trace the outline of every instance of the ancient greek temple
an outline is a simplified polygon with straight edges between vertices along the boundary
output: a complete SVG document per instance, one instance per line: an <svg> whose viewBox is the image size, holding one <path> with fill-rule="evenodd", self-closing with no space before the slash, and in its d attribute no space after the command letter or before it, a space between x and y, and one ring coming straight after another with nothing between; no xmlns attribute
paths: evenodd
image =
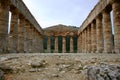
<svg viewBox="0 0 120 80"><path fill-rule="evenodd" d="M80 28L78 32L79 36L78 42L79 42L78 48L80 54L81 52L84 53L111 53L113 52L120 53L120 0L100 0L94 8L90 13L87 18L83 23ZM113 30L111 26L112 26L112 22L110 21L113 21L114 33L115 34L112 34L112 30ZM111 15L110 13L112 12L113 14ZM111 17L112 16L114 17Z"/></svg>
<svg viewBox="0 0 120 80"><path fill-rule="evenodd" d="M22 0L0 0L0 53L40 53L47 52L52 53L50 52L60 53L58 52L65 53L76 53L74 52L83 53L120 53L120 0L99 0L95 7L91 11L84 22L82 24L79 28L68 26L60 25L51 27L44 29L43 30L34 17L26 6Z"/></svg>
<svg viewBox="0 0 120 80"><path fill-rule="evenodd" d="M39 24L38 23L30 12L26 6L23 2L22 0L0 0L0 53L6 53L10 52L11 53L16 53L20 52L18 53L31 52L43 52L43 31ZM10 21L10 25L9 23Z"/></svg>
<svg viewBox="0 0 120 80"><path fill-rule="evenodd" d="M78 32L78 28L74 26L68 26L60 24L58 25L52 26L45 29L44 30L44 37L45 35L44 42L46 39L46 44L43 45L47 47L43 49L47 52L60 53L76 53L77 51L77 44Z"/></svg>

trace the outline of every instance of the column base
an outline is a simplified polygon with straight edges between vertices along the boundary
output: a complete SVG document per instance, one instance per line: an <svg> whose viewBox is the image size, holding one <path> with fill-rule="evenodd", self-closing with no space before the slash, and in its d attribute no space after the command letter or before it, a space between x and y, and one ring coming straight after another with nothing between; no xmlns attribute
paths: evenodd
<svg viewBox="0 0 120 80"><path fill-rule="evenodd" d="M9 50L9 53L17 53L17 51L15 50Z"/></svg>
<svg viewBox="0 0 120 80"><path fill-rule="evenodd" d="M120 50L119 49L115 49L114 53L120 53Z"/></svg>
<svg viewBox="0 0 120 80"><path fill-rule="evenodd" d="M103 51L103 53L112 53L112 51Z"/></svg>

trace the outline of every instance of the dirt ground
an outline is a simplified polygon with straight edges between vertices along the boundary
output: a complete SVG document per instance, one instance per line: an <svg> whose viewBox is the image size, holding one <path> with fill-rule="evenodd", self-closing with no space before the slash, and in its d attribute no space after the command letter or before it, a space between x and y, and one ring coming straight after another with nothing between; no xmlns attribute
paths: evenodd
<svg viewBox="0 0 120 80"><path fill-rule="evenodd" d="M24 54L21 53L17 54L1 54L0 57L0 66L6 66L11 68L12 70L12 72L9 72L5 74L6 80L84 80L84 76L83 71L84 67L94 65L98 65L99 63L116 64L120 65L120 54L90 54L92 53L87 54L83 53L75 54L57 54L59 53L53 54L54 53L50 54L47 53L43 54L38 53L30 54ZM42 64L37 64L40 63ZM42 66L39 66L40 65Z"/></svg>

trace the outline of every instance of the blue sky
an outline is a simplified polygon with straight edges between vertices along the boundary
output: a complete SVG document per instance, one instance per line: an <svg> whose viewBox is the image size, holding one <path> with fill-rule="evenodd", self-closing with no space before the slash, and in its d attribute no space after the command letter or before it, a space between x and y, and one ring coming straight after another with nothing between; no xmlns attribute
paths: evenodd
<svg viewBox="0 0 120 80"><path fill-rule="evenodd" d="M28 8L29 8L30 11L36 19L41 26L43 28L48 27L50 26L59 24L70 25L79 27L83 22L86 18L90 12L99 0L23 0Z"/></svg>

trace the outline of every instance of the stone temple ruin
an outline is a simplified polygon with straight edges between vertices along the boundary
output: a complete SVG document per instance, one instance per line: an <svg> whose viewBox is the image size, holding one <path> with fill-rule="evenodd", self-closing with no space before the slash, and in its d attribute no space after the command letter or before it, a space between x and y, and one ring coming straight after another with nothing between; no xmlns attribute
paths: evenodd
<svg viewBox="0 0 120 80"><path fill-rule="evenodd" d="M51 26L47 28L43 29L38 23L26 6L23 1L24 0L0 0L0 80L120 80L120 54L107 54L110 53L120 53L120 0L99 0L99 1L87 17L80 27L62 25L62 24ZM45 53L59 53L57 54L43 54ZM68 54L70 53L81 53L79 54ZM26 53L24 54L17 54L19 53ZM58 54L60 53L66 53L64 54ZM28 54L30 53L35 53L33 54ZM9 54L9 53L13 53L14 54ZM105 53L103 54L100 53Z"/></svg>
<svg viewBox="0 0 120 80"><path fill-rule="evenodd" d="M69 28L61 26L62 27L59 26L58 28L63 28L64 31L61 32L56 30L52 28L42 29L31 13L23 2L22 0L0 0L0 53L42 53L46 51L47 49L47 52L51 52L51 50L56 53L60 52L64 53L68 52L75 53L73 52L84 53L119 53L120 51L120 1L118 0L99 0L99 1L94 8L90 13L78 30L77 28L73 29ZM54 36L54 45L52 50L51 46L50 48L52 40L50 37ZM113 21L114 29L114 36L112 33L112 24L111 20ZM46 35L47 37L46 41L47 40L45 45L43 45L44 39ZM61 44L58 44L58 40L59 35L61 38ZM76 36L77 40L76 42L73 38L73 36ZM113 18L109 17L111 16L110 14L112 11L113 15L112 13ZM9 29L9 22L11 22L10 25L10 32ZM69 39L65 38L69 35ZM61 45L61 50L59 50L59 48ZM67 43L68 41L69 45L68 47ZM46 44L47 48L43 46L45 46ZM11 16L10 18L10 14L11 12ZM76 43L77 45L73 44Z"/></svg>

